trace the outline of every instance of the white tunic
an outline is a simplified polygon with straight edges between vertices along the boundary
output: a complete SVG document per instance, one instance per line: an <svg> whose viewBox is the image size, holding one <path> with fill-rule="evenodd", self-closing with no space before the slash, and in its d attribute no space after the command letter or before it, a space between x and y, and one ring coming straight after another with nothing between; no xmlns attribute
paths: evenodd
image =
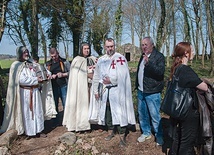
<svg viewBox="0 0 214 155"><path fill-rule="evenodd" d="M26 135L31 136L35 135L43 130L44 130L44 117L43 108L40 91L39 90L38 88L32 88L32 86L34 86L38 85L38 79L37 79L35 70L32 67L32 69L24 67L20 74L20 77L19 82L21 86L25 86L25 88L20 87L20 93L22 108L23 121ZM32 109L30 109L31 95L31 90L32 92L32 105L33 105ZM31 89L26 89L26 88L30 88Z"/></svg>
<svg viewBox="0 0 214 155"><path fill-rule="evenodd" d="M38 84L37 77L35 77L35 72L26 67L26 62L14 61L10 68L9 79L7 93L5 108L4 113L4 118L3 123L1 127L0 134L7 131L13 129L17 130L18 135L24 134L31 136L35 135L40 132L44 129L44 115L51 119L56 113L54 103L49 102L45 102L45 103L41 101L41 97L38 88L34 88L32 92L32 98L33 108L31 109L29 108L30 98L30 90L21 88L20 85L25 86L30 86ZM47 100L50 100L50 94ZM48 105L41 105L46 103Z"/></svg>
<svg viewBox="0 0 214 155"><path fill-rule="evenodd" d="M129 124L133 124L132 125L136 124L134 110L133 105L131 88L131 84L128 66L127 61L124 56L118 53L115 53L111 58L107 55L102 56L98 61L96 66L95 69L92 86L93 90L93 93L91 97L89 112L89 121L93 123L97 122L101 125L105 125L105 115L107 98L108 92L109 94L109 98L112 117L112 121L113 125L120 125L121 127L126 126ZM107 85L104 85L102 97L98 101L94 98L94 94L98 93L98 83L102 83L102 79L107 76L110 78L111 83L107 86L114 86L108 90L106 87Z"/></svg>

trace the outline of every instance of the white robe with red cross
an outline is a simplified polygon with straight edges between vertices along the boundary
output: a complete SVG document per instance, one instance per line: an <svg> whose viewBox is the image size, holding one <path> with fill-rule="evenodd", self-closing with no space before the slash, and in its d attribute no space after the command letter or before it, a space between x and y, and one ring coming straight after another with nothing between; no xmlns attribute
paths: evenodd
<svg viewBox="0 0 214 155"><path fill-rule="evenodd" d="M133 125L136 124L135 116L134 112L132 96L130 76L127 61L124 56L118 53L116 53L110 57L107 54L99 58L97 64L95 68L92 85L93 90L91 96L89 111L89 121L93 123L97 123L101 125L105 125L105 115L106 109L107 97L109 94L109 101L111 110L112 118L112 125L120 125L121 127L126 126L129 124ZM94 95L98 93L98 87L99 83L102 83L102 79L107 76L110 78L111 84L107 85L103 85L102 95L97 101L94 96ZM106 88L106 86L114 86L109 89Z"/></svg>

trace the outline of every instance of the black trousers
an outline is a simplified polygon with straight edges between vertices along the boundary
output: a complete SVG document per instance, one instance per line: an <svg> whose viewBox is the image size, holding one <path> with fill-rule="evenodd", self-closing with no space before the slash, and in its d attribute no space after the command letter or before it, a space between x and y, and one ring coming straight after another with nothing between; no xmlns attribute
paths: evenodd
<svg viewBox="0 0 214 155"><path fill-rule="evenodd" d="M178 123L177 126L176 128L175 126L175 133L173 138L173 142L171 148L169 152L169 155L194 155L196 154L194 148L195 145L198 137L199 131L199 112L195 109L191 107L187 117L186 119L182 121L178 120L170 119L170 120L172 124L176 122Z"/></svg>
<svg viewBox="0 0 214 155"><path fill-rule="evenodd" d="M105 120L107 128L107 130L113 130L115 134L117 131L120 135L121 134L125 133L126 129L126 127L120 127L120 125L117 125L113 126L112 121L112 117L111 112L110 105L108 102L106 106Z"/></svg>

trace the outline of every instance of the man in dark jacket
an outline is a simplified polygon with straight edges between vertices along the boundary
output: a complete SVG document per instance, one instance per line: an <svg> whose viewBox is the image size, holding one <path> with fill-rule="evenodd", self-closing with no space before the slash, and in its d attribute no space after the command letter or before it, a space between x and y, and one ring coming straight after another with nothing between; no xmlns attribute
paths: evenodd
<svg viewBox="0 0 214 155"><path fill-rule="evenodd" d="M141 43L142 51L142 55L139 62L137 71L136 82L136 87L138 91L137 93L138 103L139 122L143 133L138 139L138 142L143 142L146 140L151 138L151 133L152 133L151 129L153 129L155 134L156 142L157 145L162 145L163 143L163 136L161 122L161 118L159 110L160 110L161 96L161 92L164 86L164 81L165 63L165 59L163 54L159 52L155 49L154 43L151 37L147 37L143 38Z"/></svg>
<svg viewBox="0 0 214 155"><path fill-rule="evenodd" d="M55 49L57 48L51 48L49 52L50 52L51 59L50 60L46 62L46 68L50 71L52 75L51 76L51 80L53 92L54 99L56 107L56 111L58 112L58 108L59 98L61 98L62 103L63 107L65 107L65 103L67 92L67 85L69 73L70 67L70 62L65 59L60 57L59 54L59 52Z"/></svg>

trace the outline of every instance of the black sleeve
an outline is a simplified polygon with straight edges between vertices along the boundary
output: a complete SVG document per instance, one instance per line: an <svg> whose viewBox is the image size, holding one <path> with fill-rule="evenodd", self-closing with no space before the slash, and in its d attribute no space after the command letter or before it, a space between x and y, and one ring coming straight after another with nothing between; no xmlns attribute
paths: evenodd
<svg viewBox="0 0 214 155"><path fill-rule="evenodd" d="M179 79L179 85L180 87L189 88L194 88L199 85L202 81L198 76L193 70L193 69L188 66L184 65L182 65L184 66L180 68Z"/></svg>

